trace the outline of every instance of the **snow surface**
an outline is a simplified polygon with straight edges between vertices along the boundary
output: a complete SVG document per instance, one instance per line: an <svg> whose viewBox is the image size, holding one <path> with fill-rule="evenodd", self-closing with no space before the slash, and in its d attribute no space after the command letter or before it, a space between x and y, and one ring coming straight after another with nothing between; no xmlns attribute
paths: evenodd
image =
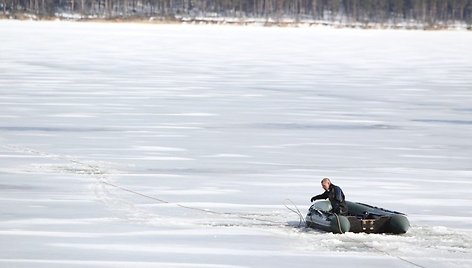
<svg viewBox="0 0 472 268"><path fill-rule="evenodd" d="M0 21L0 267L305 267L333 265L341 267L472 267L472 58L472 35L467 32L437 32L212 26ZM406 235L331 234L300 227L298 216L283 205L294 208L290 198L305 215L311 196L322 192L319 181L324 177L331 177L334 183L342 187L348 199L408 213L412 226Z"/></svg>

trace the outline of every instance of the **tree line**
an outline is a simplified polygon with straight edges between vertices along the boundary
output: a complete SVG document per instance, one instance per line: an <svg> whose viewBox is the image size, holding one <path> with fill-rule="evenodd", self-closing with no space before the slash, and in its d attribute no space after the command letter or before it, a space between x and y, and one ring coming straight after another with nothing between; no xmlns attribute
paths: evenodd
<svg viewBox="0 0 472 268"><path fill-rule="evenodd" d="M147 18L151 17L171 19L206 17L228 17L241 19L258 18L277 20L288 18L296 20L312 20L355 23L382 23L417 22L430 25L460 23L470 26L472 22L472 0L0 0L0 5L4 15L14 15L20 13L28 13L40 16L57 16L65 13L78 15L84 18L123 18L138 17Z"/></svg>

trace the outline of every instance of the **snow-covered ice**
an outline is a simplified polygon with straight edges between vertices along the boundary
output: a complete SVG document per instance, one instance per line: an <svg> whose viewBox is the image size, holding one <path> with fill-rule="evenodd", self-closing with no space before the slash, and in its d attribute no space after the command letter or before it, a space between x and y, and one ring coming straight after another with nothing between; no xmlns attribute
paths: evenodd
<svg viewBox="0 0 472 268"><path fill-rule="evenodd" d="M472 62L472 35L467 32L441 32L214 26L0 21L0 263L0 267L302 267L332 265L352 267L381 265L385 267L472 267ZM329 234L300 227L298 216L285 208L291 199L305 214L311 196L321 193L320 178L329 177L344 190L348 199L408 213L412 227L406 235Z"/></svg>

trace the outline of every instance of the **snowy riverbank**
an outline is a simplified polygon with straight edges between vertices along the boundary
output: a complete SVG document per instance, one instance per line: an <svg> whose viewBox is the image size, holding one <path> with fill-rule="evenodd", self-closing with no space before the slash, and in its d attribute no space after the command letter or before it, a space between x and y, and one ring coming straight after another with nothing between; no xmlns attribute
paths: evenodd
<svg viewBox="0 0 472 268"><path fill-rule="evenodd" d="M120 16L109 17L97 16L86 16L76 13L57 13L53 16L45 17L27 13L22 13L13 15L8 14L0 15L0 19L17 20L46 21L64 21L87 22L130 23L159 24L223 25L255 26L274 27L300 27L344 29L395 30L424 30L435 31L439 30L456 31L470 31L472 28L467 23L456 21L450 21L438 22L434 24L428 24L412 20L400 20L381 23L371 22L353 22L345 20L322 20L306 19L284 18L250 18L215 16L192 16L158 17L152 16L148 17L130 16L126 17Z"/></svg>

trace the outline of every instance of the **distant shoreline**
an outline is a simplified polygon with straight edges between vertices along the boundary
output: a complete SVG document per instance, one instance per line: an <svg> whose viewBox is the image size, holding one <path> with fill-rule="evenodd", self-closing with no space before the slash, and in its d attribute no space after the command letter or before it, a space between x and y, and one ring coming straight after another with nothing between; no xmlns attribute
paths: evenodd
<svg viewBox="0 0 472 268"><path fill-rule="evenodd" d="M5 14L0 14L0 20L37 21L61 21L84 22L121 23L165 24L184 24L207 25L224 25L247 26L276 27L287 27L291 28L308 27L323 27L339 29L390 30L408 30L431 31L472 31L472 26L463 24L452 24L454 25L445 24L427 25L416 22L407 23L401 22L395 24L373 23L346 22L332 21L286 19L261 18L242 18L220 17L110 17L106 18L98 17L84 17L74 14L63 14L59 16L38 16L34 14L24 13L18 13L13 15Z"/></svg>

